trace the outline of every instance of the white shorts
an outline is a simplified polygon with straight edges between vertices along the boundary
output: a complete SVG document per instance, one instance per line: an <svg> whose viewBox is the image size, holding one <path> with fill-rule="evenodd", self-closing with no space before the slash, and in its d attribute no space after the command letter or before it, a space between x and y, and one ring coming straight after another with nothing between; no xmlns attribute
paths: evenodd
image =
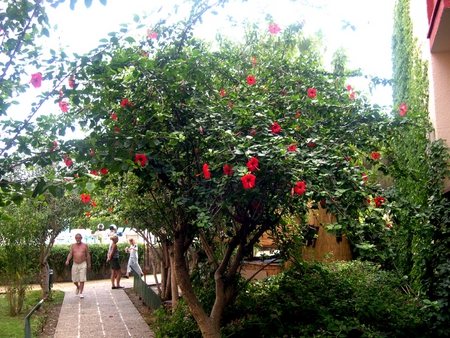
<svg viewBox="0 0 450 338"><path fill-rule="evenodd" d="M75 282L85 282L86 280L87 266L87 262L85 261L79 264L75 263L73 263L71 272L72 274L72 281Z"/></svg>

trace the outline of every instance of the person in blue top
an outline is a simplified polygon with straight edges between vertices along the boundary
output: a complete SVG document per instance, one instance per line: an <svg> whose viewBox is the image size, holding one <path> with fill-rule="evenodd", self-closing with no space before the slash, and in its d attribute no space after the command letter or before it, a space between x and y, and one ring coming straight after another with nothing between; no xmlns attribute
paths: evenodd
<svg viewBox="0 0 450 338"><path fill-rule="evenodd" d="M124 287L120 285L121 273L121 269L119 261L119 251L117 246L118 238L117 234L113 234L113 235L109 237L112 242L112 244L108 253L107 263L108 262L109 262L111 267L111 277L112 289L121 289Z"/></svg>
<svg viewBox="0 0 450 338"><path fill-rule="evenodd" d="M126 275L123 276L128 279L131 271L131 265L132 265L139 270L137 271L140 276L144 276L141 267L139 266L138 259L138 247L133 238L130 238L129 243L130 241L130 245L129 247L125 249L125 251L130 253L130 254L127 267L127 271Z"/></svg>

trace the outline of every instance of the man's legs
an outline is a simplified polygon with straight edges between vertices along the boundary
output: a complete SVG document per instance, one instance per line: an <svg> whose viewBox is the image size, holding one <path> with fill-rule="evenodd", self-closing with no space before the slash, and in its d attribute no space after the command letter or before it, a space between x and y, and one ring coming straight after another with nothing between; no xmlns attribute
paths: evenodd
<svg viewBox="0 0 450 338"><path fill-rule="evenodd" d="M78 295L80 291L80 287L78 282L74 282L74 284L76 287L76 289L75 294Z"/></svg>

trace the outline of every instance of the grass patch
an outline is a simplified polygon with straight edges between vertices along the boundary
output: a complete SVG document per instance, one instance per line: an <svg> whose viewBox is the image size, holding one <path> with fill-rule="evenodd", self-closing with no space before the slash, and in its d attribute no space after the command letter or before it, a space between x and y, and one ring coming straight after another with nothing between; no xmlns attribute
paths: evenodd
<svg viewBox="0 0 450 338"><path fill-rule="evenodd" d="M0 331L4 337L15 338L24 338L24 328L25 322L24 320L26 316L40 300L41 290L36 290L27 292L26 295L23 308L20 315L15 317L9 317L9 311L8 302L5 294L0 294ZM64 292L58 291L52 291L48 301L45 301L39 310L34 313L31 318L31 322L33 337L37 337L37 332L40 331L45 323L47 309L62 303L64 296Z"/></svg>

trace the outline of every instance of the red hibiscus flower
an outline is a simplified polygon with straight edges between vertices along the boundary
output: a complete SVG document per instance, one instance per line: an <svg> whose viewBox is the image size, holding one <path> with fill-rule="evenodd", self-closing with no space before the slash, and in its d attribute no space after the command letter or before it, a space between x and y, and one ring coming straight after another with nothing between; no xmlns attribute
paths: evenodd
<svg viewBox="0 0 450 338"><path fill-rule="evenodd" d="M355 92L351 92L349 96L351 98L349 99L354 99L355 97Z"/></svg>
<svg viewBox="0 0 450 338"><path fill-rule="evenodd" d="M87 212L86 215L86 217L91 217L91 213L89 212Z"/></svg>
<svg viewBox="0 0 450 338"><path fill-rule="evenodd" d="M147 161L147 156L146 158L145 154L136 154L135 163L141 165L141 166L145 166L145 165Z"/></svg>
<svg viewBox="0 0 450 338"><path fill-rule="evenodd" d="M365 172L362 176L363 181L367 181L368 179L368 177L366 173Z"/></svg>
<svg viewBox="0 0 450 338"><path fill-rule="evenodd" d="M128 224L128 221L126 220L124 220L124 224Z"/></svg>
<svg viewBox="0 0 450 338"><path fill-rule="evenodd" d="M257 61L256 57L252 56L251 60L253 60L251 62L253 66L256 66L257 65Z"/></svg>
<svg viewBox="0 0 450 338"><path fill-rule="evenodd" d="M277 134L281 132L281 128L279 124L275 122L273 124L272 122L271 129L272 133Z"/></svg>
<svg viewBox="0 0 450 338"><path fill-rule="evenodd" d="M317 91L315 88L309 88L307 92L307 95L312 99L316 97Z"/></svg>
<svg viewBox="0 0 450 338"><path fill-rule="evenodd" d="M280 28L276 23L272 23L274 24L269 25L269 30L271 34L275 34L279 33L281 29Z"/></svg>
<svg viewBox="0 0 450 338"><path fill-rule="evenodd" d="M302 195L306 190L306 183L303 181L298 181L294 187L294 191L299 195Z"/></svg>
<svg viewBox="0 0 450 338"><path fill-rule="evenodd" d="M106 168L101 168L100 171L101 174L106 175L108 174L108 169Z"/></svg>
<svg viewBox="0 0 450 338"><path fill-rule="evenodd" d="M228 104L229 109L230 109L234 106L233 105L230 101Z"/></svg>
<svg viewBox="0 0 450 338"><path fill-rule="evenodd" d="M252 157L246 165L250 172L252 172L257 169L258 165L258 159L254 157Z"/></svg>
<svg viewBox="0 0 450 338"><path fill-rule="evenodd" d="M296 119L300 117L301 116L301 112L297 111L295 117Z"/></svg>
<svg viewBox="0 0 450 338"><path fill-rule="evenodd" d="M377 152L373 152L372 151L371 156L374 160L378 160L380 158L380 154Z"/></svg>
<svg viewBox="0 0 450 338"><path fill-rule="evenodd" d="M120 106L123 107L128 106L126 105L130 106L134 106L134 104L126 98L124 99L122 99Z"/></svg>
<svg viewBox="0 0 450 338"><path fill-rule="evenodd" d="M226 92L222 89L220 89L220 93L222 97L225 97L226 96Z"/></svg>
<svg viewBox="0 0 450 338"><path fill-rule="evenodd" d="M308 142L307 145L308 147L313 148L315 147L316 143L312 142Z"/></svg>
<svg viewBox="0 0 450 338"><path fill-rule="evenodd" d="M151 39L156 39L158 37L157 33L150 29L148 29L147 32L148 37Z"/></svg>
<svg viewBox="0 0 450 338"><path fill-rule="evenodd" d="M209 165L205 163L203 166L203 172L204 176L206 179L210 179L211 173L210 175L209 169Z"/></svg>
<svg viewBox="0 0 450 338"><path fill-rule="evenodd" d="M233 172L233 167L232 167L227 164L223 167L224 174L228 176L232 176Z"/></svg>
<svg viewBox="0 0 450 338"><path fill-rule="evenodd" d="M93 200L91 204L93 207L97 207L97 203L94 201Z"/></svg>
<svg viewBox="0 0 450 338"><path fill-rule="evenodd" d="M114 113L113 114L112 112L111 117L113 120L117 120L118 116Z"/></svg>
<svg viewBox="0 0 450 338"><path fill-rule="evenodd" d="M107 210L110 212L113 212L113 207L111 207Z"/></svg>
<svg viewBox="0 0 450 338"><path fill-rule="evenodd" d="M117 125L114 130L114 133L118 134L120 131L120 129Z"/></svg>
<svg viewBox="0 0 450 338"><path fill-rule="evenodd" d="M58 144L56 140L53 141L53 146L51 150L54 151L57 147Z"/></svg>
<svg viewBox="0 0 450 338"><path fill-rule="evenodd" d="M90 174L97 176L98 176L98 172L94 170L90 170Z"/></svg>
<svg viewBox="0 0 450 338"><path fill-rule="evenodd" d="M247 174L242 177L241 176L241 181L244 188L245 189L251 189L255 187L256 176L252 174Z"/></svg>
<svg viewBox="0 0 450 338"><path fill-rule="evenodd" d="M32 74L31 77L30 83L36 88L37 88L41 87L42 77L41 73L34 73L36 74Z"/></svg>
<svg viewBox="0 0 450 338"><path fill-rule="evenodd" d="M351 158L349 157L344 157L344 160L348 162L352 161L351 160Z"/></svg>
<svg viewBox="0 0 450 338"><path fill-rule="evenodd" d="M66 113L68 110L68 102L66 101L60 101L59 104L59 106L63 113Z"/></svg>
<svg viewBox="0 0 450 338"><path fill-rule="evenodd" d="M347 91L349 91L350 92L352 88L352 86L351 85L347 85L346 89L347 87Z"/></svg>
<svg viewBox="0 0 450 338"><path fill-rule="evenodd" d="M407 107L405 103L403 103L398 107L399 113L399 115L402 116L406 115L407 111Z"/></svg>
<svg viewBox="0 0 450 338"><path fill-rule="evenodd" d="M67 167L70 167L73 163L71 159L70 159L68 154L65 155L63 160Z"/></svg>
<svg viewBox="0 0 450 338"><path fill-rule="evenodd" d="M256 129L255 128L251 128L250 133L249 135L253 137L256 133Z"/></svg>
<svg viewBox="0 0 450 338"><path fill-rule="evenodd" d="M88 194L81 194L80 196L83 203L89 203L91 200L91 196Z"/></svg>
<svg viewBox="0 0 450 338"><path fill-rule="evenodd" d="M287 150L291 152L295 151L297 147L295 146L297 145L293 144L289 146L288 146Z"/></svg>
<svg viewBox="0 0 450 338"><path fill-rule="evenodd" d="M90 155L94 156L95 155L95 151L93 150L91 150L90 153Z"/></svg>
<svg viewBox="0 0 450 338"><path fill-rule="evenodd" d="M374 199L375 204L377 207L381 207L386 201L384 197L377 197L375 198Z"/></svg>
<svg viewBox="0 0 450 338"><path fill-rule="evenodd" d="M247 83L250 85L254 85L256 82L256 80L254 76L248 76L247 79Z"/></svg>

